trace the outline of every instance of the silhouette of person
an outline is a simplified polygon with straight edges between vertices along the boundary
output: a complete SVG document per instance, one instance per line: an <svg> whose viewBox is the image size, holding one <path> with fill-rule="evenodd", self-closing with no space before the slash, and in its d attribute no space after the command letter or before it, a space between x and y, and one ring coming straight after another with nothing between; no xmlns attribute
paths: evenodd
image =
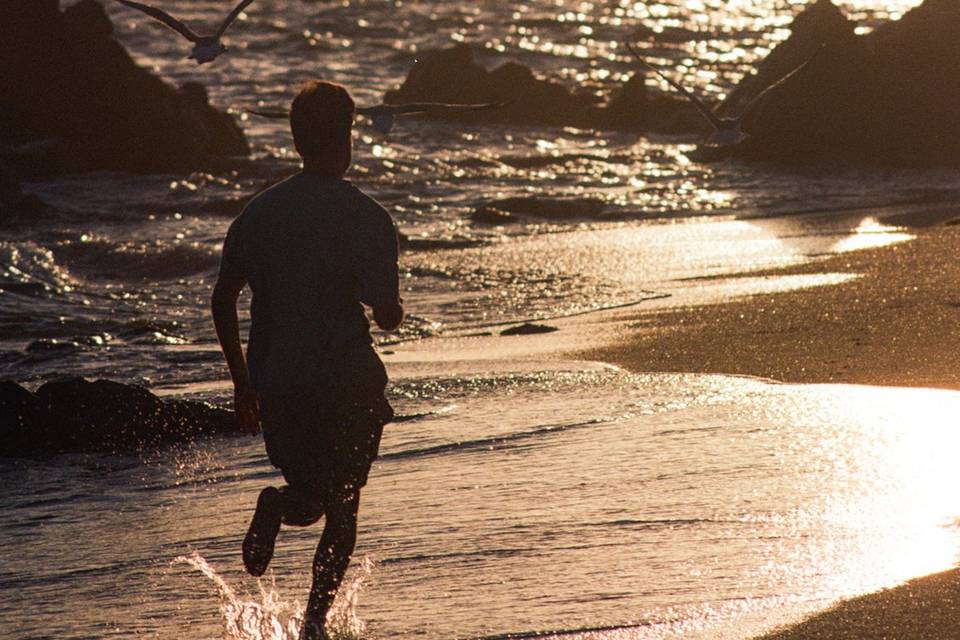
<svg viewBox="0 0 960 640"><path fill-rule="evenodd" d="M377 453L383 426L394 414L384 395L387 374L373 346L363 305L372 308L374 321L384 330L395 330L405 318L398 290L397 235L390 215L376 202L343 178L351 162L354 103L345 87L316 80L305 85L293 101L289 115L294 143L303 160L302 171L255 196L231 225L225 240L219 274L212 297L213 319L235 388L235 409L242 424L254 434L262 427L268 458L282 473L287 485L262 489L242 548L246 571L258 577L266 571L281 524L304 527L326 517L313 565L313 581L300 639L325 638L324 621L354 551L360 493ZM245 284L252 290L247 358L240 342L237 301Z"/></svg>

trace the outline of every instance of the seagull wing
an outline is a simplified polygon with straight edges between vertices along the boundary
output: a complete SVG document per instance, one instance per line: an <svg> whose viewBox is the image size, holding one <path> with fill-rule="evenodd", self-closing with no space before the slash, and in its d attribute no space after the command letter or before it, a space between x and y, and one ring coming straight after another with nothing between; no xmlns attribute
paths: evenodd
<svg viewBox="0 0 960 640"><path fill-rule="evenodd" d="M395 104L386 104L357 108L356 112L371 119L375 128L383 133L387 133L392 129L396 115L409 115L425 113L450 113L479 111L500 108L509 104L508 102L498 103L466 104L456 104L425 102Z"/></svg>
<svg viewBox="0 0 960 640"><path fill-rule="evenodd" d="M629 43L625 43L628 49L644 67L652 71L665 81L689 100L705 119L716 129L721 129L725 126L706 104L698 97L684 87L663 74L660 70L648 63Z"/></svg>
<svg viewBox="0 0 960 640"><path fill-rule="evenodd" d="M396 113L393 111L380 111L375 114L371 115L371 120L375 129L384 134L388 133L392 130Z"/></svg>
<svg viewBox="0 0 960 640"><path fill-rule="evenodd" d="M425 102L423 103L410 103L395 105L398 113L403 114L409 114L433 112L446 113L471 112L497 109L506 106L507 102L495 103L465 104L435 103Z"/></svg>
<svg viewBox="0 0 960 640"><path fill-rule="evenodd" d="M245 108L244 110L249 113L255 115L266 118L275 119L285 119L289 117L289 114L285 111L269 109L263 109Z"/></svg>
<svg viewBox="0 0 960 640"><path fill-rule="evenodd" d="M368 107L361 107L356 109L357 114L366 117L370 119L375 129L384 134L389 133L392 129L395 117L399 112L397 108L393 105L386 105L382 104Z"/></svg>
<svg viewBox="0 0 960 640"><path fill-rule="evenodd" d="M243 12L246 7L251 4L254 0L241 0L223 22L215 35L219 39L237 18L241 12Z"/></svg>
<svg viewBox="0 0 960 640"><path fill-rule="evenodd" d="M356 112L357 114L372 118L381 113L388 112L396 113L397 109L392 105L384 105L382 104L373 106L356 108Z"/></svg>
<svg viewBox="0 0 960 640"><path fill-rule="evenodd" d="M187 39L194 43L200 42L200 37L196 34L183 23L164 11L141 3L130 0L115 0L127 6L138 10L162 22L171 29L177 32Z"/></svg>
<svg viewBox="0 0 960 640"><path fill-rule="evenodd" d="M796 74L804 69L820 55L826 47L825 43L821 43L813 54L804 62L767 87L757 95L746 105L741 114L739 119L743 120L756 108L769 93L786 82Z"/></svg>

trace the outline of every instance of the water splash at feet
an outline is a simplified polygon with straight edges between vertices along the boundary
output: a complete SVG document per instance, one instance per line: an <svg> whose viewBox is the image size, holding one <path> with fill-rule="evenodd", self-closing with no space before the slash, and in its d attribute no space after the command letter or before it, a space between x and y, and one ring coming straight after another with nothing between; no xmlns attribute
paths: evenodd
<svg viewBox="0 0 960 640"><path fill-rule="evenodd" d="M189 555L179 556L173 560L173 564L184 563L199 571L211 581L217 589L224 626L223 640L297 640L303 620L303 608L297 601L286 602L281 599L273 581L258 580L259 595L238 594L197 551ZM363 584L372 571L374 562L364 557L357 564L352 576L342 587L327 617L326 629L331 640L361 640L367 627L356 613L356 607Z"/></svg>
<svg viewBox="0 0 960 640"><path fill-rule="evenodd" d="M374 563L370 558L365 556L356 563L352 577L341 586L326 619L326 629L331 640L360 640L365 637L366 625L357 615L357 606L364 583L373 571Z"/></svg>

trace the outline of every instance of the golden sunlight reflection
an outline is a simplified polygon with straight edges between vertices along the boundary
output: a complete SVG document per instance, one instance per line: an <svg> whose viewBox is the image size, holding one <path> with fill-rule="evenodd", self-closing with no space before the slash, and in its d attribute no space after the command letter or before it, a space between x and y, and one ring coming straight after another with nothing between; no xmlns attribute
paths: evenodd
<svg viewBox="0 0 960 640"><path fill-rule="evenodd" d="M886 246L900 242L911 240L914 236L900 230L900 228L882 223L876 218L871 216L863 219L848 237L843 238L832 247L830 251L839 253L871 248Z"/></svg>
<svg viewBox="0 0 960 640"><path fill-rule="evenodd" d="M625 79L623 62L629 63L632 74L633 62L623 45L623 38L647 43L650 60L663 67L676 78L716 100L723 100L732 85L751 72L775 45L789 36L789 27L795 15L811 3L805 0L778 2L771 0L672 0L646 3L624 0L609 4L556 0L552 11L536 5L515 7L513 23L505 33L488 33L475 21L467 22L470 26L450 34L452 40L465 43L478 36L489 50L504 53L512 49L541 54L561 60L589 61L590 69L581 64L560 70L560 75L581 84L597 86L610 79L620 82ZM836 4L855 22L858 33L868 33L884 21L898 19L921 0L836 0ZM658 78L648 78L649 83L667 92L670 88Z"/></svg>
<svg viewBox="0 0 960 640"><path fill-rule="evenodd" d="M908 237L892 227L857 216L829 214L794 217L778 217L747 220L723 219L689 219L662 224L582 226L574 233L546 233L528 237L503 237L501 241L448 252L414 252L404 255L404 268L454 275L463 285L457 288L448 308L469 311L468 315L493 320L500 309L522 310L529 316L545 317L636 301L653 291L670 293L664 304L709 304L736 297L834 285L849 281L856 274L838 273L751 276L751 272L774 270L808 262L812 256L832 255L842 251L903 241ZM668 188L679 197L706 197L677 177ZM565 198L563 206L575 209L580 198L583 207L607 207L588 194ZM544 203L538 215L548 226L552 217L569 215L562 207L554 212L552 203ZM655 180L649 175L635 183L644 189ZM436 319L457 327L462 320L446 317ZM524 265L510 270L496 265ZM648 300L644 308L659 305ZM547 172L540 179L550 179Z"/></svg>
<svg viewBox="0 0 960 640"><path fill-rule="evenodd" d="M838 389L825 389L821 397L823 415L834 415L840 427L825 426L812 457L820 467L809 471L833 477L833 482L824 493L824 520L832 527L859 533L847 559L838 558L848 568L835 574L824 572L824 591L848 591L853 587L874 588L878 582L890 584L918 575L930 573L951 567L958 557L956 520L960 514L960 465L956 465L956 453L960 448L960 431L956 427L956 404L946 401L943 392L922 389L898 390L895 400L885 388L858 388L856 394L840 394Z"/></svg>

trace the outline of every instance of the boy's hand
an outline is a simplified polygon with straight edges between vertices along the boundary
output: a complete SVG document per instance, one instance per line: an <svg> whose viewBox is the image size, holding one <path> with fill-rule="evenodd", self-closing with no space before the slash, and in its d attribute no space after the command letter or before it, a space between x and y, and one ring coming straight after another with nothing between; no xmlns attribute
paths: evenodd
<svg viewBox="0 0 960 640"><path fill-rule="evenodd" d="M373 312L374 320L380 328L386 331L394 331L401 325L405 317L405 312L401 298L395 302L373 307Z"/></svg>
<svg viewBox="0 0 960 640"><path fill-rule="evenodd" d="M258 397L252 387L243 387L241 388L235 388L234 405L235 411L242 428L252 435L257 435L260 430L260 415Z"/></svg>

